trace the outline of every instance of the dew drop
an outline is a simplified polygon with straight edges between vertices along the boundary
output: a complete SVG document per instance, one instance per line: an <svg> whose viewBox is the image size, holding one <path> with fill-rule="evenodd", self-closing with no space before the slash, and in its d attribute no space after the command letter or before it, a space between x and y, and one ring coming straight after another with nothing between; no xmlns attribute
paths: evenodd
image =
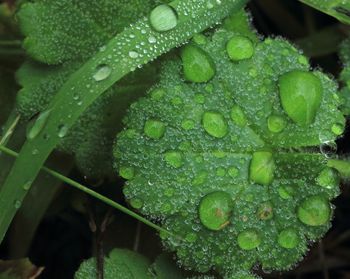
<svg viewBox="0 0 350 279"><path fill-rule="evenodd" d="M239 234L237 239L239 247L244 250L251 250L256 248L260 245L261 241L261 239L259 235L256 231L252 230L247 230L240 233Z"/></svg>
<svg viewBox="0 0 350 279"><path fill-rule="evenodd" d="M129 57L134 59L139 57L139 53L135 51L129 51Z"/></svg>
<svg viewBox="0 0 350 279"><path fill-rule="evenodd" d="M150 36L148 39L148 42L152 44L156 43L157 41L155 37L154 36Z"/></svg>
<svg viewBox="0 0 350 279"><path fill-rule="evenodd" d="M22 204L21 201L17 200L16 201L15 199L14 204L15 209L19 209L20 208Z"/></svg>
<svg viewBox="0 0 350 279"><path fill-rule="evenodd" d="M26 137L30 140L33 139L42 131L46 124L51 111L52 110L47 110L43 112L38 116L38 117L31 128L29 130L27 133Z"/></svg>
<svg viewBox="0 0 350 279"><path fill-rule="evenodd" d="M291 249L296 247L300 241L299 238L298 234L296 230L292 228L287 228L280 232L278 236L278 244L282 247L286 249Z"/></svg>
<svg viewBox="0 0 350 279"><path fill-rule="evenodd" d="M206 112L203 114L202 123L204 128L207 133L212 136L218 138L223 138L228 132L228 126L224 118L220 113L214 112Z"/></svg>
<svg viewBox="0 0 350 279"><path fill-rule="evenodd" d="M96 81L100 81L104 80L109 77L112 71L112 70L109 66L105 64L98 65L96 73L93 76L94 80Z"/></svg>
<svg viewBox="0 0 350 279"><path fill-rule="evenodd" d="M68 131L68 127L67 126L62 124L62 126L61 124L58 128L59 132L58 130L58 137L61 138L65 137Z"/></svg>
<svg viewBox="0 0 350 279"><path fill-rule="evenodd" d="M32 182L28 182L23 185L23 190L28 191L30 188L32 184Z"/></svg>
<svg viewBox="0 0 350 279"><path fill-rule="evenodd" d="M213 192L203 197L200 203L199 208L199 215L201 223L208 229L217 231L222 229L228 225L230 217L232 213L232 200L229 194L225 192L221 191L216 191L218 192Z"/></svg>
<svg viewBox="0 0 350 279"><path fill-rule="evenodd" d="M153 9L150 14L150 23L153 29L159 32L169 31L170 30L176 27L177 23L177 14L176 12L170 5L162 4Z"/></svg>
<svg viewBox="0 0 350 279"><path fill-rule="evenodd" d="M312 226L320 226L325 224L330 221L331 209L329 201L322 196L316 195L306 198L299 206L297 212L298 217L301 222L307 225Z"/></svg>

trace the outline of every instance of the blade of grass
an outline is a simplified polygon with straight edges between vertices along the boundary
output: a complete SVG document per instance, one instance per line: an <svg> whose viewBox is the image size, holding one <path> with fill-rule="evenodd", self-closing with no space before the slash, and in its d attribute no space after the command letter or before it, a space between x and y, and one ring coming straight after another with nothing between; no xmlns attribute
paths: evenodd
<svg viewBox="0 0 350 279"><path fill-rule="evenodd" d="M178 19L176 27L166 32L157 32L152 29L150 20L146 18L142 19L115 37L92 58L88 61L76 72L72 75L59 91L50 104L47 112L46 123L33 139L27 141L22 148L21 152L4 184L0 193L0 202L1 206L0 217L0 242L1 242L17 210L16 205L22 202L27 192L23 187L32 183L49 155L64 135L63 131L67 131L85 110L90 105L107 89L124 76L130 72L189 40L193 35L214 25L232 12L241 9L248 0L210 1L210 6L208 0L177 0L170 3L177 13Z"/></svg>
<svg viewBox="0 0 350 279"><path fill-rule="evenodd" d="M342 22L346 24L350 24L350 3L339 3L339 1L335 0L323 1L325 0L299 0L299 1L316 9L337 19Z"/></svg>
<svg viewBox="0 0 350 279"><path fill-rule="evenodd" d="M146 225L151 227L155 229L160 232L167 234L172 234L160 226L153 223L141 216L127 208L104 196L81 184L51 169L46 167L42 167L41 169L52 176L81 191L101 201L122 212L138 220ZM0 150L4 153L10 156L18 158L19 154L12 150L4 146L0 145Z"/></svg>

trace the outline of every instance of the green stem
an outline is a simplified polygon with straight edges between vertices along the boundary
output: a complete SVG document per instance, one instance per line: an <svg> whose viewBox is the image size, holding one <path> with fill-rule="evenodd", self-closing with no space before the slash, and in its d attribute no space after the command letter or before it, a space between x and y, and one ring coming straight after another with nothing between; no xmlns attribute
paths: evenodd
<svg viewBox="0 0 350 279"><path fill-rule="evenodd" d="M5 145L8 141L13 133L20 119L20 115L19 115L13 110L4 126L4 130L5 132L0 139L0 145Z"/></svg>
<svg viewBox="0 0 350 279"><path fill-rule="evenodd" d="M145 17L110 40L106 46L82 66L79 70L72 74L55 96L49 105L45 115L45 124L41 126L40 130L34 138L26 141L21 150L0 192L0 244L16 212L16 208L12 205L15 201L22 202L27 192L22 189L24 185L30 185L34 180L48 157L62 139L62 135L59 131L63 127L65 132L71 128L76 121L93 102L115 83L129 73L176 47L188 41L195 34L213 26L231 13L240 10L249 0L236 0L212 1L208 6L208 0L175 0L169 4L177 11L177 26L165 32L158 32L153 28L149 18Z"/></svg>
<svg viewBox="0 0 350 279"><path fill-rule="evenodd" d="M21 42L22 43L20 40L0 40L0 46L21 46Z"/></svg>
<svg viewBox="0 0 350 279"><path fill-rule="evenodd" d="M124 213L157 230L163 233L168 234L172 234L160 226L153 223L125 207L102 195L79 183L57 172L46 167L42 167L42 170L56 178L66 183L87 194L103 202ZM18 153L0 144L0 150L6 154L13 157L18 157Z"/></svg>

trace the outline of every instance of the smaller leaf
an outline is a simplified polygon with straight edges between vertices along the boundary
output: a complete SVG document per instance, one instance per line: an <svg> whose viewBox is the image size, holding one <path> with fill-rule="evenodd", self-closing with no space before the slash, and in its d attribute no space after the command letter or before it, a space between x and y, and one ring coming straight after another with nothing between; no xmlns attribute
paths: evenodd
<svg viewBox="0 0 350 279"><path fill-rule="evenodd" d="M159 279L183 279L182 273L175 263L168 254L160 254L162 255L158 256L152 266L152 268L154 272L156 277L154 278Z"/></svg>
<svg viewBox="0 0 350 279"><path fill-rule="evenodd" d="M126 249L113 249L110 253L108 257L105 257L104 262L104 279L152 279L151 275L149 271L150 261L142 255ZM75 279L95 279L97 274L96 263L96 258L90 258L82 263L79 269L75 275Z"/></svg>

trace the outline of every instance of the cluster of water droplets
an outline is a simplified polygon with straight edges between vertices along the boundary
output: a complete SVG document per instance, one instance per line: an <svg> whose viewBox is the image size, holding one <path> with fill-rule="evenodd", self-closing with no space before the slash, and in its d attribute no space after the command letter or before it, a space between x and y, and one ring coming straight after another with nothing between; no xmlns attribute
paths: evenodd
<svg viewBox="0 0 350 279"><path fill-rule="evenodd" d="M329 228L332 207L328 201L338 195L338 174L325 166L326 161L323 154L308 153L308 148L325 141L319 134L325 135L333 142L341 131L334 128L335 123L343 123L344 119L337 109L336 88L334 82L320 72L311 72L306 59L298 50L282 39L267 39L262 42L254 42L243 36L220 31L209 40L195 38L204 44L193 44L184 47L181 53L182 62L167 62L160 83L148 96L133 104L125 120L128 129L119 134L115 152L121 176L128 180L123 192L133 207L154 219L160 220L168 230L172 231L177 237L163 236L165 245L176 251L182 264L203 272L213 268L225 273L235 273L243 268L249 270L259 261L265 270L289 268L301 259L307 250L308 241L315 241ZM283 98L281 91L286 90L291 94L297 94L288 82L300 82L309 90L316 92L314 98L305 97L305 102L311 101L312 110L306 112L302 108L296 115L288 109L294 104ZM240 49L241 45L254 47L245 53L246 48ZM286 75L286 79L281 83L281 77Z"/></svg>

